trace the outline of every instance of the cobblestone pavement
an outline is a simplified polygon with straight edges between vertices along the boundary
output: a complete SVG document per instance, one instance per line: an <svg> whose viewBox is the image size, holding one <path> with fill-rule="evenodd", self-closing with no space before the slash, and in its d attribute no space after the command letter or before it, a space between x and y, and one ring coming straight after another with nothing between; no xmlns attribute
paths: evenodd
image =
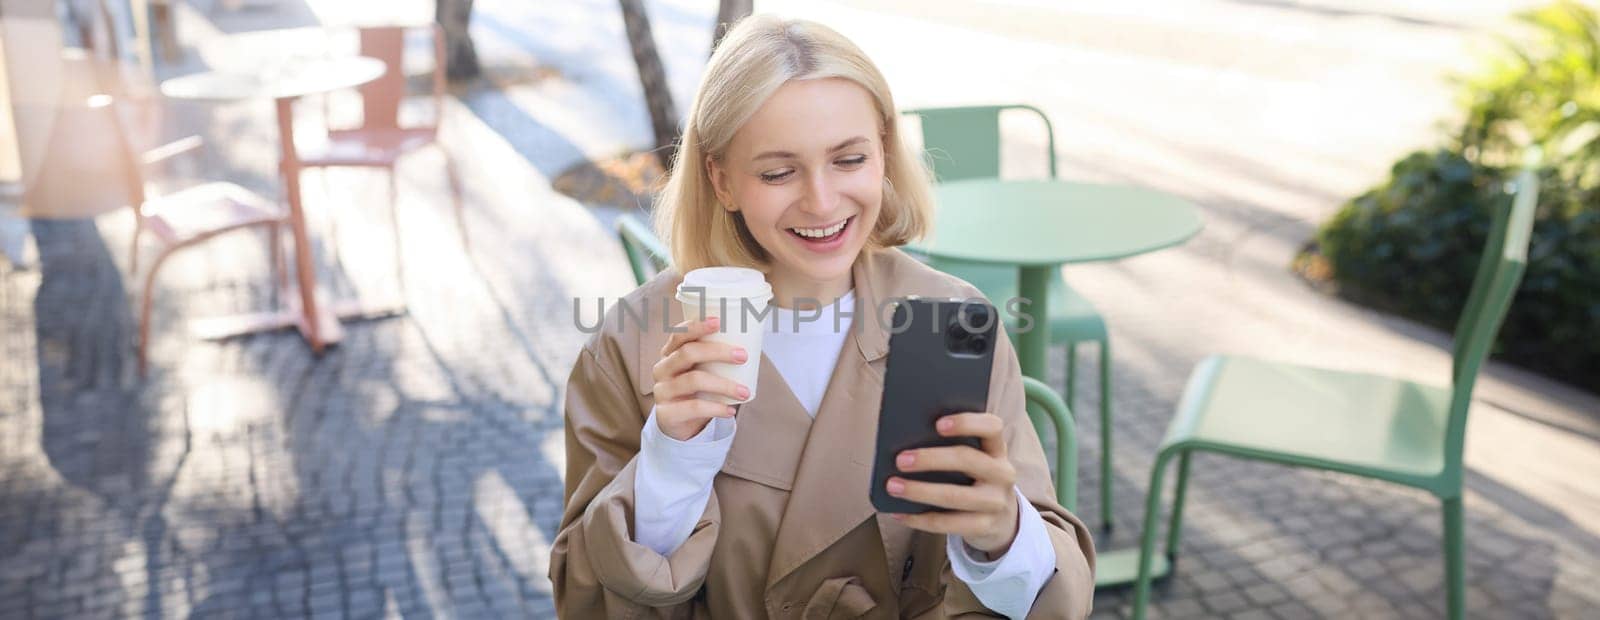
<svg viewBox="0 0 1600 620"><path fill-rule="evenodd" d="M560 509L560 397L566 373L583 335L570 323L572 297L616 296L629 288L630 277L599 215L551 191L548 179L568 165L630 140L641 117L587 130L585 97L621 101L631 87L611 76L627 50L579 63L572 58L597 49L555 35L538 7L480 1L485 58L503 68L545 63L561 71L552 81L463 90L449 104L445 137L466 178L470 253L458 244L436 153L419 155L402 165L399 219L405 262L395 266L382 178L357 171L307 176L318 271L333 296L404 297L409 312L401 317L347 324L346 341L317 359L293 333L275 333L218 343L197 342L184 331L191 319L273 304L260 239L241 233L180 254L164 270L157 295L153 373L141 382L131 369L134 281L127 272L128 221L118 213L91 221L35 222L41 265L30 271L0 270L0 617L551 617L546 564ZM1342 477L1198 456L1177 575L1157 588L1154 614L1163 617L1439 617L1443 603L1439 513L1426 495ZM1600 537L1570 509L1482 467L1467 479L1468 602L1477 618L1587 617L1600 607ZM1127 288L1169 291L1172 271L1195 256L1175 253L1114 274L1086 273L1086 287L1117 314L1115 534L1098 533L1102 549L1132 545L1152 455L1192 362L1208 348L1156 336L1170 332L1158 311L1129 302ZM198 169L272 193L270 110L246 105L174 108L174 128L201 131L221 152ZM1559 442L1506 421L1488 436L1508 446L1535 441L1553 454L1594 454L1600 434L1562 433ZM1097 421L1082 415L1082 514L1097 515ZM679 3L656 4L670 37L708 19ZM1096 616L1125 616L1127 591L1099 593ZM1207 346L1246 348L1237 334L1180 330ZM1421 343L1378 351L1408 361L1438 346L1424 334ZM1415 331L1356 312L1345 318L1414 337ZM1210 229L1193 250L1203 259L1227 244ZM1594 481L1578 466L1553 482L1581 489ZM1095 389L1083 389L1074 409L1095 412ZM1206 285L1239 277L1200 269L1192 272ZM325 2L286 20L328 19ZM1178 289L1157 305L1187 304L1195 293ZM597 39L621 24L595 17ZM704 57L687 44L675 57ZM1225 200L1207 211L1247 207Z"/></svg>

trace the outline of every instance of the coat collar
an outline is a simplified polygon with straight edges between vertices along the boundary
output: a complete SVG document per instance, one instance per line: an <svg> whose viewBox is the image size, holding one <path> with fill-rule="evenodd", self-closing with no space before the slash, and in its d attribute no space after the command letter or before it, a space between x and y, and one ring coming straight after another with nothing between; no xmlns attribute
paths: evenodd
<svg viewBox="0 0 1600 620"><path fill-rule="evenodd" d="M883 378L881 370L871 365L887 354L887 331L879 310L890 306L881 296L888 287L890 257L877 252L867 252L852 266L857 302L852 331L842 350L816 416L804 440L790 498L781 519L767 574L767 585L769 589L813 557L874 516L875 510L868 498Z"/></svg>
<svg viewBox="0 0 1600 620"><path fill-rule="evenodd" d="M782 516L767 573L767 588L771 587L875 514L868 497L876 432L878 399L882 391L882 375L860 354L859 343L854 351L847 345L843 350L809 433L804 436L790 497ZM850 338L860 340L862 332L854 330Z"/></svg>

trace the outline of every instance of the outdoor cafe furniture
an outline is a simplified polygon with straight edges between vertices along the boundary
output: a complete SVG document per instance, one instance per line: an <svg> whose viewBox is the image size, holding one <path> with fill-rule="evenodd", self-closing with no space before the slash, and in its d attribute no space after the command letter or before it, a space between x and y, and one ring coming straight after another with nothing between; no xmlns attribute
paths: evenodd
<svg viewBox="0 0 1600 620"><path fill-rule="evenodd" d="M646 223L629 214L621 214L616 221L617 233L635 278L636 284L641 285L655 274L665 269L670 263L670 254Z"/></svg>
<svg viewBox="0 0 1600 620"><path fill-rule="evenodd" d="M1181 198L1145 188L1051 180L1026 180L974 179L941 183L935 187L937 207L933 237L912 244L912 250L947 264L971 264L1004 267L1018 274L1014 280L992 279L981 289L1006 315L1012 298L1027 300L1028 305L1016 308L1034 319L1033 329L1013 333L1023 374L1045 381L1051 333L1047 320L1056 310L1050 288L1060 282L1059 268L1066 264L1116 260L1179 245L1196 235L1203 227L1197 207ZM1110 419L1102 418L1102 505L1110 506ZM1109 399L1109 382L1102 378L1102 401ZM1108 524L1109 511L1102 510Z"/></svg>
<svg viewBox="0 0 1600 620"><path fill-rule="evenodd" d="M385 75L385 63L376 59L357 56L328 58L291 58L286 62L270 64L268 70L251 72L222 70L202 72L167 80L161 84L161 92L170 98L209 101L234 101L272 99L275 103L281 155L280 164L288 210L288 221L294 247L297 295L291 296L291 310L210 320L195 330L206 338L213 339L295 326L316 352L320 354L326 346L342 339L341 318L386 316L400 313L402 309L392 304L368 305L358 300L329 303L319 297L301 191L301 163L294 139L293 104L300 97L360 86Z"/></svg>
<svg viewBox="0 0 1600 620"><path fill-rule="evenodd" d="M393 26L370 26L358 28L360 55L381 60L386 64L386 71L379 77L358 87L362 102L362 123L354 128L330 129L323 145L298 151L300 169L332 167L361 167L382 169L388 173L390 220L394 223L396 266L402 265L397 208L396 165L402 157L430 145L437 146L443 158L459 231L463 245L468 242L462 211L461 187L455 167L448 153L438 142L439 125L444 113L446 78L444 70L445 45L442 27L435 24L421 27ZM413 30L427 32L432 59L431 96L433 113L430 121L412 126L402 126L400 122L401 105L406 93L407 77L404 70L406 34Z"/></svg>
<svg viewBox="0 0 1600 620"><path fill-rule="evenodd" d="M159 196L147 196L144 169L201 147L200 139L193 136L142 152L130 137L117 97L131 88L121 82L125 74L120 64L73 51L60 55L58 99L50 105L53 118L48 127L38 171L25 190L23 215L36 218L85 218L126 207L132 211L135 225L130 248L129 272L138 277L141 238L149 238L159 246L159 253L144 272L140 304L137 349L139 375L146 374L154 285L160 267L172 253L234 230L259 227L267 229L274 274L282 276L279 228L287 219L278 205L236 184L212 181Z"/></svg>
<svg viewBox="0 0 1600 620"><path fill-rule="evenodd" d="M1525 269L1538 192L1537 175L1527 170L1517 179L1515 197L1496 206L1492 227L1469 294L1455 330L1449 388L1387 377L1233 356L1215 356L1202 361L1193 372L1157 454L1151 473L1139 555L1133 617L1144 617L1152 578L1161 570L1154 552L1165 469L1174 458L1179 464L1163 565L1175 562L1192 453L1211 452L1260 461L1346 473L1424 490L1441 500L1443 511L1443 544L1448 617L1462 619L1465 607L1463 527L1463 442L1476 376L1490 351Z"/></svg>
<svg viewBox="0 0 1600 620"><path fill-rule="evenodd" d="M911 109L902 113L919 118L924 151L937 180L944 182L971 179L998 179L1001 175L1001 118L1004 113L1025 113L1037 117L1043 124L1049 179L1056 179L1057 169L1054 130L1048 116L1034 106L1018 104ZM1059 278L1051 278L1049 293L1050 314L1044 320L1048 324L1051 344L1063 344L1066 350L1065 402L1070 407L1075 401L1077 344L1087 342L1098 343L1101 435L1101 524L1109 530L1112 523L1111 473L1111 423L1112 401L1110 390L1113 368L1109 335L1104 318L1089 301ZM994 302L1001 303L1015 295L1017 271L1013 266L958 262L929 257L927 261L931 266L964 279L981 290Z"/></svg>

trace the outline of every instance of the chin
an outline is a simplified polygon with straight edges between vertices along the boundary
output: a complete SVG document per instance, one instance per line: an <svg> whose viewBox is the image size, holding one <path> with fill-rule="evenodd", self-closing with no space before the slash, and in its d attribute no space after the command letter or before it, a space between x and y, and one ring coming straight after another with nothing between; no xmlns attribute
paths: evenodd
<svg viewBox="0 0 1600 620"><path fill-rule="evenodd" d="M802 271L811 279L818 281L825 281L843 278L849 278L855 261L862 251L858 249L856 252L846 253L820 260L813 259Z"/></svg>

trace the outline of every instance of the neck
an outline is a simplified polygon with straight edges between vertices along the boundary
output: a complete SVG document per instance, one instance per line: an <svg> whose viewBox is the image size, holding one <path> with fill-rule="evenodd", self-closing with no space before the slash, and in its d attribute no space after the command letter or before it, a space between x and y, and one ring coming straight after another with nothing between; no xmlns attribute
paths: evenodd
<svg viewBox="0 0 1600 620"><path fill-rule="evenodd" d="M769 282L772 286L774 296L772 303L781 308L796 310L808 309L832 303L853 288L853 275L848 273L840 279L821 281L774 272L768 275Z"/></svg>

